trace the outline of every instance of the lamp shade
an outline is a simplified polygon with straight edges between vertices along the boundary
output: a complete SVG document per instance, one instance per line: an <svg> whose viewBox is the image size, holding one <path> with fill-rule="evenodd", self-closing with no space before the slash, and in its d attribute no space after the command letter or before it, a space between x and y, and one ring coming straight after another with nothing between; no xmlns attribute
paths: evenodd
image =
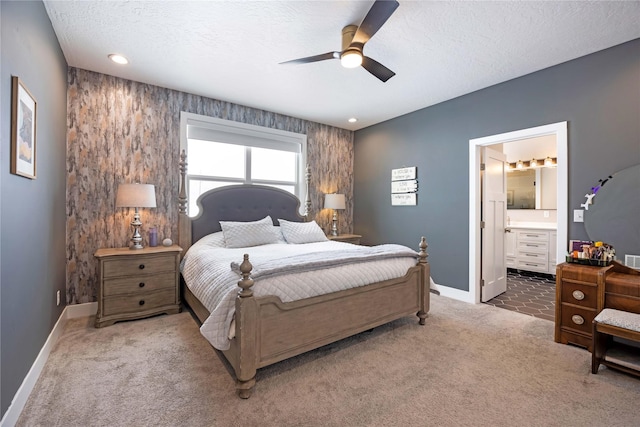
<svg viewBox="0 0 640 427"><path fill-rule="evenodd" d="M118 188L116 198L116 208L156 208L155 186L151 184L121 184Z"/></svg>
<svg viewBox="0 0 640 427"><path fill-rule="evenodd" d="M333 193L335 194L326 194L325 197L324 208L327 209L338 209L338 210L346 208L345 198L345 194L339 194Z"/></svg>

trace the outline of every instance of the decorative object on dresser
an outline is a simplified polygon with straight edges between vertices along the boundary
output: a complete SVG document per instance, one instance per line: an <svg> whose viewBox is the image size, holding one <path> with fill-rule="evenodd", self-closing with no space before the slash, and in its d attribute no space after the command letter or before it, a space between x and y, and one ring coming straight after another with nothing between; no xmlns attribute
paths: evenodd
<svg viewBox="0 0 640 427"><path fill-rule="evenodd" d="M610 265L601 267L571 263L558 264L556 278L556 300L555 341L566 344L571 343L593 351L593 319L605 308L609 308L637 313L640 313L640 284L638 272L617 262L613 261Z"/></svg>
<svg viewBox="0 0 640 427"><path fill-rule="evenodd" d="M116 200L116 208L135 208L134 216L131 225L134 229L134 233L131 239L132 244L129 249L143 249L142 238L140 234L140 228L142 224L140 220L139 208L156 208L155 190L154 185L148 184L120 184L117 191Z"/></svg>
<svg viewBox="0 0 640 427"><path fill-rule="evenodd" d="M126 248L106 248L98 249L94 255L99 261L98 309L95 322L96 327L108 326L118 321L136 319L163 313L174 314L180 312L179 273L179 262L182 249L176 245L167 247L146 248L133 252Z"/></svg>
<svg viewBox="0 0 640 427"><path fill-rule="evenodd" d="M334 193L332 194L326 194L325 196L324 209L333 209L333 214L331 234L333 236L338 236L337 219L337 210L342 210L346 209L345 194L340 194Z"/></svg>
<svg viewBox="0 0 640 427"><path fill-rule="evenodd" d="M355 244L358 245L360 244L360 240L362 236L357 234L342 234L337 236L331 235L327 236L329 240L337 241Z"/></svg>

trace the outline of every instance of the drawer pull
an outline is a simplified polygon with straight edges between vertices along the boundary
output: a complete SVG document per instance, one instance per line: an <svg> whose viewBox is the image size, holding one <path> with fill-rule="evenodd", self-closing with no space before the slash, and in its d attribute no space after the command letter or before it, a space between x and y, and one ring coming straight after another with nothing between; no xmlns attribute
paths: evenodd
<svg viewBox="0 0 640 427"><path fill-rule="evenodd" d="M574 290L572 293L572 295L575 299L580 301L584 299L585 298L585 294L582 291L578 290Z"/></svg>
<svg viewBox="0 0 640 427"><path fill-rule="evenodd" d="M146 303L145 302L144 300L140 300L139 303L140 306L142 306Z"/></svg>
<svg viewBox="0 0 640 427"><path fill-rule="evenodd" d="M580 325L584 324L584 319L582 316L578 315L573 315L571 318L572 322L578 325Z"/></svg>
<svg viewBox="0 0 640 427"><path fill-rule="evenodd" d="M146 285L145 284L144 282L140 282L139 285L140 288L142 288Z"/></svg>
<svg viewBox="0 0 640 427"><path fill-rule="evenodd" d="M140 270L142 270L146 267L145 266L144 264L140 264L139 267Z"/></svg>

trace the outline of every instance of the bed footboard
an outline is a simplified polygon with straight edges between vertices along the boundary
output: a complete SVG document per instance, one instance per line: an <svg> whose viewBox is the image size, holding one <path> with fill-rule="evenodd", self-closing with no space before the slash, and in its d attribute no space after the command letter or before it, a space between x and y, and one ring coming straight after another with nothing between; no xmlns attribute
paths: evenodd
<svg viewBox="0 0 640 427"><path fill-rule="evenodd" d="M273 296L255 298L251 288L254 283L250 276L252 267L246 254L240 268L242 279L237 283L241 289L236 300L236 336L231 342L231 348L223 352L235 371L237 380L236 388L240 398L249 398L255 384L255 374L258 369L409 315L418 315L420 325L424 325L429 309L429 296L430 274L426 251L427 245L424 236L420 243L419 262L402 277L347 290L287 303Z"/></svg>

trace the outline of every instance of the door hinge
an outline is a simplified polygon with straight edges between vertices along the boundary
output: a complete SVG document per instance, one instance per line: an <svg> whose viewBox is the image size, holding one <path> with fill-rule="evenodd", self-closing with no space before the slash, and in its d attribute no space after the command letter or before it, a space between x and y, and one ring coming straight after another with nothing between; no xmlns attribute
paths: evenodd
<svg viewBox="0 0 640 427"><path fill-rule="evenodd" d="M484 287L485 286L485 282L484 279L481 279L480 283L481 287Z"/></svg>
<svg viewBox="0 0 640 427"><path fill-rule="evenodd" d="M485 228L485 221L481 221L480 224L480 228L483 229Z"/></svg>
<svg viewBox="0 0 640 427"><path fill-rule="evenodd" d="M485 170L485 163L481 163L480 166L480 170L483 171Z"/></svg>

